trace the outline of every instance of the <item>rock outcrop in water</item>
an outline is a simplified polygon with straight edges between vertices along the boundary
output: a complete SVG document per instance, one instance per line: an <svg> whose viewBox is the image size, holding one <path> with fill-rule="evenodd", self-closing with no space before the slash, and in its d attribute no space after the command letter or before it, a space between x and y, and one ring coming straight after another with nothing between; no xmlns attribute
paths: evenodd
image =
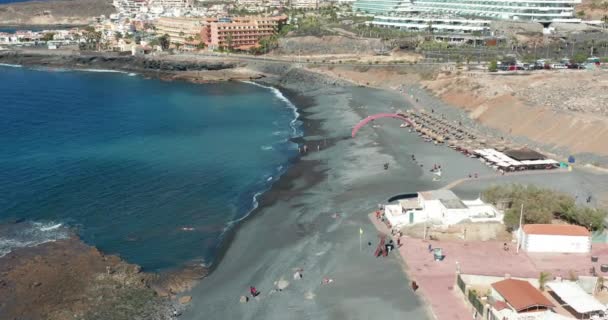
<svg viewBox="0 0 608 320"><path fill-rule="evenodd" d="M200 267L186 269L170 276L165 276L142 272L138 266L124 262L118 256L106 255L74 238L42 244L36 247L22 248L10 253L0 259L0 313L2 320L31 319L58 320L78 319L121 320L160 320L171 319L174 311L174 294L180 290L189 288L194 280L206 275L206 270ZM163 287L168 283L172 284L176 287ZM167 283L166 278L173 280ZM165 291L166 295L158 294Z"/></svg>

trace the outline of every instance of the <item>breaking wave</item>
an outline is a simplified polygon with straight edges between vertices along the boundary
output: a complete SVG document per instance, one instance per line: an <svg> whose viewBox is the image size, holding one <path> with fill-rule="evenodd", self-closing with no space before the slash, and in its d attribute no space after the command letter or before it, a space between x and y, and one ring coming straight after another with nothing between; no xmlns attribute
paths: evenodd
<svg viewBox="0 0 608 320"><path fill-rule="evenodd" d="M69 229L65 227L62 223L50 222L35 222L28 221L16 223L0 225L0 258L16 249L35 246L45 243L55 241L61 239L67 239L70 235Z"/></svg>

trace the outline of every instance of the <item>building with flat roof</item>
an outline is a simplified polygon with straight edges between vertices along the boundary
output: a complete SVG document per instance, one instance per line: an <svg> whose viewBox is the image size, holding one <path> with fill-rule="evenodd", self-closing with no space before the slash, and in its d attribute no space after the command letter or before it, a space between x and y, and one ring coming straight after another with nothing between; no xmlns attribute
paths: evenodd
<svg viewBox="0 0 608 320"><path fill-rule="evenodd" d="M462 200L450 190L436 190L417 193L415 197L411 197L400 199L398 204L384 205L384 215L391 227L400 227L422 223L429 223L443 225L452 225L467 220L474 222L502 222L503 218L503 213L490 204L488 204L479 199L471 200Z"/></svg>
<svg viewBox="0 0 608 320"><path fill-rule="evenodd" d="M213 19L209 19L201 31L201 38L208 47L212 49L227 48L242 50L248 50L258 46L260 39L271 36L277 33L281 25L287 21L287 16L276 16L272 17L240 17Z"/></svg>
<svg viewBox="0 0 608 320"><path fill-rule="evenodd" d="M521 232L517 232L517 236L522 238L520 239L520 245L523 250L527 252L542 252L565 253L587 253L591 251L591 233L585 228L581 226L564 224L527 224L522 227Z"/></svg>

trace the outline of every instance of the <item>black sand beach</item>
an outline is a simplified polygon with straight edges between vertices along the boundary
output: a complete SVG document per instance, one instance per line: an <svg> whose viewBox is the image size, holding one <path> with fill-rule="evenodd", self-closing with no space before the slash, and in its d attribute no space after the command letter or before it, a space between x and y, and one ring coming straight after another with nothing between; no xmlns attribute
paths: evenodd
<svg viewBox="0 0 608 320"><path fill-rule="evenodd" d="M450 149L429 144L399 126L400 121L391 119L368 124L353 140L350 136L352 127L367 115L383 112L393 112L410 108L403 96L393 92L359 87L284 64L259 64L246 67L268 75L263 84L278 87L298 107L304 126L305 136L296 141L307 145L308 151L261 197L259 208L228 235L224 242L222 253L209 276L188 293L193 298L179 319L433 319L432 314L417 294L410 289L405 264L396 251L386 258L372 257L379 235L367 219L368 214L393 195L435 189L473 173L486 177L496 176L495 172L477 160L465 157ZM486 183L473 181L461 184L455 191L473 198ZM254 286L262 293L256 298L241 304L240 297L249 295L249 286ZM443 165L442 179L435 182L429 170L435 164ZM514 178L533 183L540 180L556 181L541 175L536 177ZM303 269L301 279L293 279L297 269ZM328 284L321 284L324 278L334 280ZM389 163L389 170L384 169L384 163ZM417 161L410 160L413 153Z"/></svg>

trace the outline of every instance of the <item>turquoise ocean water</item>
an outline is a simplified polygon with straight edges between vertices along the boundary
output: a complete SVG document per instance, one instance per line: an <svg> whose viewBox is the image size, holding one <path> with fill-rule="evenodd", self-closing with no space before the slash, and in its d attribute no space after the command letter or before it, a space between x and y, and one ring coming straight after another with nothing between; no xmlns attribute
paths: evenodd
<svg viewBox="0 0 608 320"><path fill-rule="evenodd" d="M244 83L229 83L200 85L144 79L140 76L117 73L29 69L0 66L0 256L17 247L33 245L67 236L68 230L76 231L84 241L109 253L115 253L150 270L161 270L192 261L212 263L224 234L256 206L255 197L267 189L287 168L297 153L297 146L287 140L299 133L295 109L277 90Z"/></svg>

